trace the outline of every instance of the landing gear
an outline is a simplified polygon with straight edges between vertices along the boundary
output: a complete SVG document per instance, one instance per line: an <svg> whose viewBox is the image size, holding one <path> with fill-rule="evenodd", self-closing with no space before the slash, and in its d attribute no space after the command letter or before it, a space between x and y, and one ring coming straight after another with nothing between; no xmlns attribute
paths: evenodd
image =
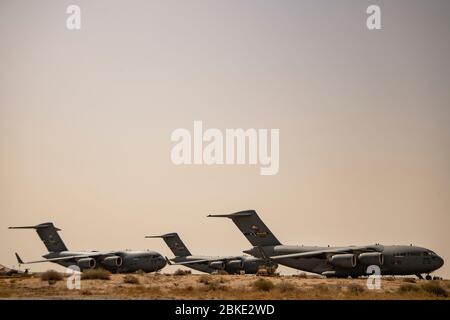
<svg viewBox="0 0 450 320"><path fill-rule="evenodd" d="M433 277L429 274L428 273L425 277L426 280L437 280L440 278L436 276ZM416 274L417 277L422 280L424 279L422 275L420 274Z"/></svg>

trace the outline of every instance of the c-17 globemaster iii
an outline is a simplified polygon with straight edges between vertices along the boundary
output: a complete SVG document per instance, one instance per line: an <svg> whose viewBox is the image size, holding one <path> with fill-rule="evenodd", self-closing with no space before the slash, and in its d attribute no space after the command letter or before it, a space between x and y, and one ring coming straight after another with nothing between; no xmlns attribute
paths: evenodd
<svg viewBox="0 0 450 320"><path fill-rule="evenodd" d="M254 247L244 252L257 257L272 259L280 264L297 269L330 277L355 277L367 275L368 266L379 266L381 275L417 275L420 279L424 273L427 279L431 279L430 273L438 269L444 264L444 260L434 252L425 248L409 245L394 245L384 246L379 244L363 246L329 247L282 245L278 239L273 235L254 210L248 210L230 214L216 215L211 215L207 217L221 217L230 218Z"/></svg>
<svg viewBox="0 0 450 320"><path fill-rule="evenodd" d="M9 229L35 229L49 252L49 253L43 256L44 260L24 262L16 252L16 257L19 264L26 264L46 262L52 262L67 267L74 265L79 267L81 271L98 268L102 268L114 273L129 273L141 270L145 272L152 272L160 270L166 265L166 261L162 255L154 251L100 251L69 251L57 232L61 230L58 229L50 222L34 226L14 227L9 227Z"/></svg>
<svg viewBox="0 0 450 320"><path fill-rule="evenodd" d="M171 265L180 265L188 267L201 272L212 273L223 270L230 274L239 274L243 272L247 274L253 274L263 271L268 273L272 273L277 269L277 264L269 259L257 258L250 256L241 255L237 256L206 256L192 255L180 238L177 233L170 233L159 236L146 236L146 238L162 238L175 256L175 258L166 261Z"/></svg>

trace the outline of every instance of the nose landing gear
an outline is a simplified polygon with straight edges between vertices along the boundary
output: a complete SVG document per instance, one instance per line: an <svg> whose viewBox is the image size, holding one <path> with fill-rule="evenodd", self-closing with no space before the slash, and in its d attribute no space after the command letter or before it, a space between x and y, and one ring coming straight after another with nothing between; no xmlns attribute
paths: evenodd
<svg viewBox="0 0 450 320"><path fill-rule="evenodd" d="M428 273L425 277L426 280L442 280L442 278L438 276L432 276L429 274ZM420 274L416 274L417 277L422 280L424 279L422 275Z"/></svg>
<svg viewBox="0 0 450 320"><path fill-rule="evenodd" d="M426 280L432 280L432 279L431 275L427 274L425 277ZM425 278L421 275L423 274L416 274L416 275L419 279L423 280Z"/></svg>

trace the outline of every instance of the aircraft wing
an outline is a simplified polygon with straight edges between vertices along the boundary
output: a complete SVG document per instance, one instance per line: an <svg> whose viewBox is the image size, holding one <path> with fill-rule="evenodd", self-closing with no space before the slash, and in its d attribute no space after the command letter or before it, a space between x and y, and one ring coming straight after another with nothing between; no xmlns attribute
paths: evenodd
<svg viewBox="0 0 450 320"><path fill-rule="evenodd" d="M201 260L194 260L190 261L178 262L176 263L171 261L170 264L171 265L183 265L196 264L209 262L209 260L205 259Z"/></svg>
<svg viewBox="0 0 450 320"><path fill-rule="evenodd" d="M316 257L321 255L343 253L367 252L371 252L375 251L373 247L362 246L360 247L356 247L352 247L334 248L330 249L313 251L297 253L288 254L275 256L270 256L269 258L273 260L285 259L286 258L311 258Z"/></svg>
<svg viewBox="0 0 450 320"><path fill-rule="evenodd" d="M19 264L30 264L48 262L55 262L68 260L85 258L103 256L107 256L116 254L116 252L95 252L91 253L76 255L66 256L62 257L52 258L42 260L38 260L34 261L24 262L21 258L17 253L15 253L17 260Z"/></svg>
<svg viewBox="0 0 450 320"><path fill-rule="evenodd" d="M234 260L238 259L241 260L241 256L232 256L230 257L216 257L212 258L195 260L179 262L173 262L166 258L170 265L180 265L199 264L212 262L219 261L223 261Z"/></svg>

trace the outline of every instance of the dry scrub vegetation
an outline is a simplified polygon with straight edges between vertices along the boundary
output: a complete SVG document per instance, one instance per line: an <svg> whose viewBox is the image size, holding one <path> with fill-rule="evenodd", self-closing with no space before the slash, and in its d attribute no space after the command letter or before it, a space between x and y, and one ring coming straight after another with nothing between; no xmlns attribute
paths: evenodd
<svg viewBox="0 0 450 320"><path fill-rule="evenodd" d="M60 299L205 299L380 299L449 299L450 287L450 281L446 280L430 281L407 278L382 278L381 290L367 290L366 279L327 279L303 275L263 277L251 275L202 275L179 272L172 274L163 274L159 273L147 274L140 273L124 275L110 273L104 270L92 270L82 274L81 290L67 290L65 279L62 274L53 271L49 271L38 275L23 277L6 277L0 278L0 298L37 298Z"/></svg>
<svg viewBox="0 0 450 320"><path fill-rule="evenodd" d="M110 280L110 277L111 275L109 271L102 269L89 269L91 270L84 271L81 275L81 279L84 280Z"/></svg>
<svg viewBox="0 0 450 320"><path fill-rule="evenodd" d="M63 279L63 275L60 273L54 270L48 270L40 275L41 280L43 281L47 281L49 285L55 284L56 282L61 280Z"/></svg>

